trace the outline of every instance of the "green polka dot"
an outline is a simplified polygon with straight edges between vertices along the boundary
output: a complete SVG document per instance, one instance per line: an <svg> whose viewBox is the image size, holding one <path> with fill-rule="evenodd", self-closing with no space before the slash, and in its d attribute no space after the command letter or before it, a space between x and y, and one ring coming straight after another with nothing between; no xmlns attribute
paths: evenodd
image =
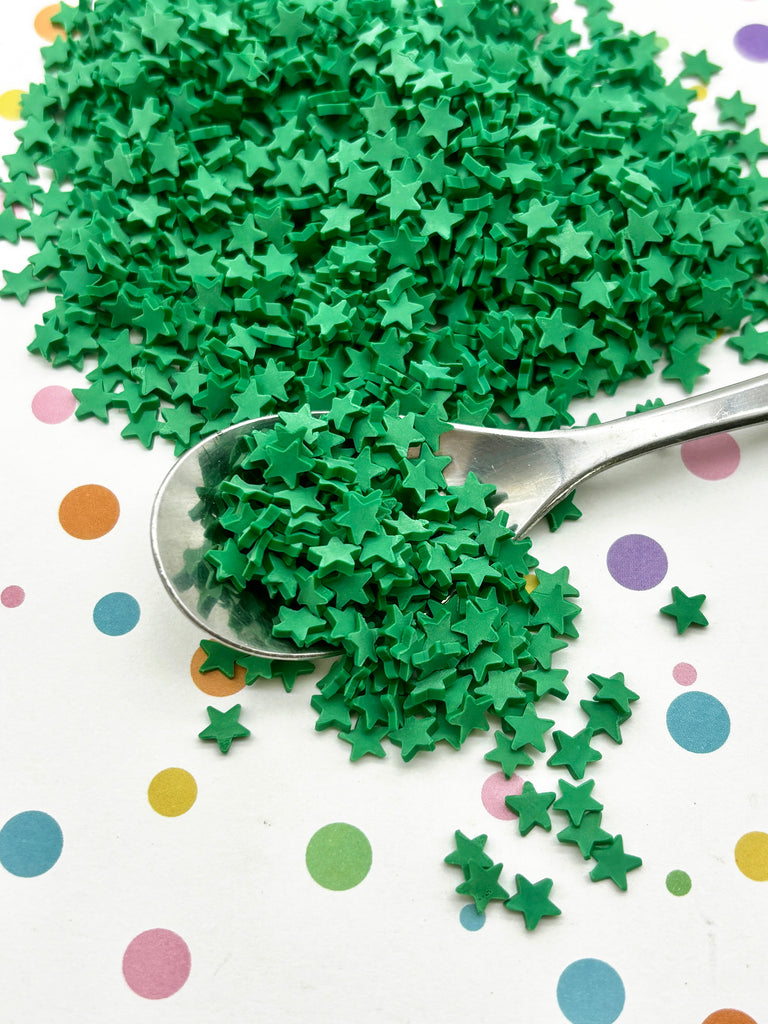
<svg viewBox="0 0 768 1024"><path fill-rule="evenodd" d="M369 872L372 861L372 850L367 838L357 827L344 823L333 823L320 828L312 837L307 845L306 856L307 869L314 880L325 888L338 891L352 888L360 883Z"/></svg>
<svg viewBox="0 0 768 1024"><path fill-rule="evenodd" d="M672 895L679 896L684 896L690 891L692 883L690 877L685 871L679 870L674 870L669 872L666 878L666 888Z"/></svg>

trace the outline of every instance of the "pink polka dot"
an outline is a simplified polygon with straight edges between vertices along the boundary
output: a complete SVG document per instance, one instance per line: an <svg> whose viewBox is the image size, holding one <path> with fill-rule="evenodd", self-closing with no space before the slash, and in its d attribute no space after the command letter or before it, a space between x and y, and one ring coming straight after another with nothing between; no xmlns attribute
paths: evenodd
<svg viewBox="0 0 768 1024"><path fill-rule="evenodd" d="M148 999L162 999L174 995L185 983L191 970L191 956L188 946L178 934L167 929L157 928L142 932L130 942L124 953L122 967L126 983L137 994Z"/></svg>
<svg viewBox="0 0 768 1024"><path fill-rule="evenodd" d="M76 408L76 399L70 389L57 385L52 385L43 388L37 392L32 400L31 406L34 416L42 422L49 424L56 424L62 422L70 417Z"/></svg>
<svg viewBox="0 0 768 1024"><path fill-rule="evenodd" d="M721 480L734 473L740 463L740 448L735 439L728 433L720 433L684 442L681 447L681 454L684 465L694 475L706 480Z"/></svg>
<svg viewBox="0 0 768 1024"><path fill-rule="evenodd" d="M512 820L518 816L505 805L505 797L509 795L518 795L522 792L523 780L515 774L508 780L501 770L488 777L482 787L481 798L484 808L494 817L501 820Z"/></svg>
<svg viewBox="0 0 768 1024"><path fill-rule="evenodd" d="M25 592L20 586L14 585L9 585L0 592L0 602L4 607L11 608L15 608L22 604L25 598Z"/></svg>
<svg viewBox="0 0 768 1024"><path fill-rule="evenodd" d="M683 686L689 686L696 682L697 678L697 670L689 663L682 662L675 665L672 671L673 678L679 684Z"/></svg>

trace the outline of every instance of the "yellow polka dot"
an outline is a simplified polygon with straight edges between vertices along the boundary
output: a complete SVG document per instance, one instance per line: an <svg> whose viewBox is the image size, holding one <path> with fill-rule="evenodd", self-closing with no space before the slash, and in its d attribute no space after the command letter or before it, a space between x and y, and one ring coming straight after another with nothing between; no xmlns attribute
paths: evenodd
<svg viewBox="0 0 768 1024"><path fill-rule="evenodd" d="M768 881L768 834L758 831L754 831L745 834L738 841L735 848L735 860L740 871L747 877L755 881Z"/></svg>
<svg viewBox="0 0 768 1024"><path fill-rule="evenodd" d="M8 120L17 120L21 119L21 99L24 94L22 90L14 89L0 94L0 116Z"/></svg>
<svg viewBox="0 0 768 1024"><path fill-rule="evenodd" d="M526 583L525 584L525 589L527 593L531 593L534 590L539 586L539 582L538 578L534 573L530 573L525 576Z"/></svg>
<svg viewBox="0 0 768 1024"><path fill-rule="evenodd" d="M707 89L703 84L695 86L696 99L700 101L700 100L704 100L707 96Z"/></svg>
<svg viewBox="0 0 768 1024"><path fill-rule="evenodd" d="M178 816L187 812L195 802L197 794L197 784L193 776L183 768L171 767L158 772L151 781L148 788L148 800L154 811L161 815L169 817Z"/></svg>

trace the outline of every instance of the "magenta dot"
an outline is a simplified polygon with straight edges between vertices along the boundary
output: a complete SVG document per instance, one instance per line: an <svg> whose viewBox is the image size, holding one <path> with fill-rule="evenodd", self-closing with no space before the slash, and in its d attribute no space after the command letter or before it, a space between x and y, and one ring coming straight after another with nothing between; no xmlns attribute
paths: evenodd
<svg viewBox="0 0 768 1024"><path fill-rule="evenodd" d="M494 817L501 820L512 820L518 816L505 805L505 797L509 795L518 795L522 793L523 781L519 776L514 773L510 779L505 778L504 772L500 771L488 777L482 787L481 798L484 808Z"/></svg>
<svg viewBox="0 0 768 1024"><path fill-rule="evenodd" d="M673 678L679 684L685 686L689 686L696 682L697 676L697 670L690 663L682 662L675 665L672 671Z"/></svg>
<svg viewBox="0 0 768 1024"><path fill-rule="evenodd" d="M622 586L632 590L648 590L658 585L666 576L668 565L667 556L659 543L651 538L641 534L630 534L618 538L609 548L606 561L608 570L613 579Z"/></svg>
<svg viewBox="0 0 768 1024"><path fill-rule="evenodd" d="M720 433L684 442L681 447L681 457L686 468L694 475L706 480L719 480L730 476L738 468L741 453L737 442L729 433Z"/></svg>
<svg viewBox="0 0 768 1024"><path fill-rule="evenodd" d="M0 592L0 602L4 607L13 608L20 606L23 602L25 598L25 592L20 586L14 585L9 585Z"/></svg>
<svg viewBox="0 0 768 1024"><path fill-rule="evenodd" d="M191 957L189 948L182 938L174 932L166 929L158 928L142 932L130 942L124 953L122 968L127 985L137 994L148 999L162 999L174 995L185 983L191 970Z"/></svg>
<svg viewBox="0 0 768 1024"><path fill-rule="evenodd" d="M761 62L768 61L768 26L759 23L745 26L738 30L734 38L734 45L739 54L748 59Z"/></svg>
<svg viewBox="0 0 768 1024"><path fill-rule="evenodd" d="M57 385L52 385L43 388L36 393L32 400L31 406L34 416L42 422L49 424L61 423L72 415L76 406L76 399L70 389Z"/></svg>

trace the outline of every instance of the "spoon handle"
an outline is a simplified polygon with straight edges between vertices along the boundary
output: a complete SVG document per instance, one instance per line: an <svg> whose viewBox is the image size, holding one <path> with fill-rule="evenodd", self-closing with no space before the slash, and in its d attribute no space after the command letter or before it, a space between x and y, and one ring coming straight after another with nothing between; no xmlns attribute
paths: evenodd
<svg viewBox="0 0 768 1024"><path fill-rule="evenodd" d="M579 432L589 436L589 443L596 446L593 473L642 454L688 440L729 429L735 429L768 420L768 373L739 384L728 386L635 415L585 428Z"/></svg>

